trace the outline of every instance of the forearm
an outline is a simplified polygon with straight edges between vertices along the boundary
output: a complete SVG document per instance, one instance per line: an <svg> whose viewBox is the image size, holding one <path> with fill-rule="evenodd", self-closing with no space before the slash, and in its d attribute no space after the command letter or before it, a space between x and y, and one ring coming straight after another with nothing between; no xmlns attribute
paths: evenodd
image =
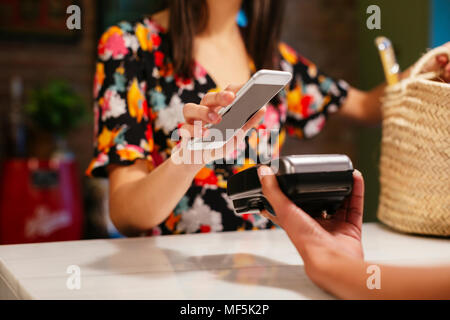
<svg viewBox="0 0 450 320"><path fill-rule="evenodd" d="M345 299L450 299L450 266L436 267L407 267L382 265L366 262L341 255L332 254L322 261L320 265L309 271L310 276L315 283L327 291L338 297ZM379 270L380 287L370 289L367 282L372 283L370 276L377 277L368 267L372 265L377 266Z"/></svg>
<svg viewBox="0 0 450 320"><path fill-rule="evenodd" d="M381 98L384 93L386 85L382 84L369 91L362 91L352 87L349 89L348 96L341 109L343 115L345 116L366 124L373 125L380 123L382 117L381 112Z"/></svg>
<svg viewBox="0 0 450 320"><path fill-rule="evenodd" d="M184 164L176 164L169 158L151 172L131 181L121 185L113 190L110 190L110 213L112 221L121 233L129 236L136 235L144 231L156 226L166 219L189 188L196 174L202 167L202 165Z"/></svg>
<svg viewBox="0 0 450 320"><path fill-rule="evenodd" d="M361 122L372 125L380 123L382 119L381 106L382 100L387 84L383 83L368 91L364 91L351 87L348 92L348 96L341 109L343 115ZM399 75L399 80L402 80L406 78L410 75L411 67Z"/></svg>

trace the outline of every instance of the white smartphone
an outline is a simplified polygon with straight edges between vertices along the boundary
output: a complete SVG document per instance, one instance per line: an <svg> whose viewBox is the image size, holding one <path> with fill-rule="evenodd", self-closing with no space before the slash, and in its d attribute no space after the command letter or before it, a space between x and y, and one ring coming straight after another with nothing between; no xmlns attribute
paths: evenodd
<svg viewBox="0 0 450 320"><path fill-rule="evenodd" d="M292 74L288 72L263 69L254 74L250 80L238 91L234 100L231 104L221 109L218 113L222 116L222 120L219 124L213 125L207 125L204 127L210 129L211 135L203 138L195 138L188 142L188 149L192 150L211 149L215 149L223 147L228 141L234 137L238 130L242 128L249 119L259 110L265 105L280 91L289 83L292 78Z"/></svg>

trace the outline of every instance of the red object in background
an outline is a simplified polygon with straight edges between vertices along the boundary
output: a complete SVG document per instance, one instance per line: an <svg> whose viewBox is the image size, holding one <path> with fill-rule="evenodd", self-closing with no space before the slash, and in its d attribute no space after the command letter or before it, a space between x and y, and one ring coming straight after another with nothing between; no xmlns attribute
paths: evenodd
<svg viewBox="0 0 450 320"><path fill-rule="evenodd" d="M51 161L32 159L18 159L6 161L2 164L0 194L0 244L6 244L74 240L80 239L82 234L82 202L77 172L77 167L74 161Z"/></svg>

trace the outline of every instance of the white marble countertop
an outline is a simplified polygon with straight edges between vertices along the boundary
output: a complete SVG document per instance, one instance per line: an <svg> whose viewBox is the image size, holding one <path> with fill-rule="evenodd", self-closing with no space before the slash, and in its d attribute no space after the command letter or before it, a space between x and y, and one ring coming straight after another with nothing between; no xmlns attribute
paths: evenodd
<svg viewBox="0 0 450 320"><path fill-rule="evenodd" d="M305 274L301 259L282 230L269 230L265 231L232 232L107 240L93 240L0 246L0 299L329 299L333 298L312 283ZM450 240L406 235L394 232L379 224L372 223L363 225L363 244L367 260L392 264L421 265L450 263ZM67 269L71 265L79 266L81 273L81 288L69 291L66 284L68 278Z"/></svg>

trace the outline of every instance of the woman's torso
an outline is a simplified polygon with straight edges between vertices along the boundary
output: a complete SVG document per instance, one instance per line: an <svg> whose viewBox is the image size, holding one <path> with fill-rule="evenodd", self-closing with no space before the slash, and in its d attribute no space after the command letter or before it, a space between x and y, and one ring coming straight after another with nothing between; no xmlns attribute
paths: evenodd
<svg viewBox="0 0 450 320"><path fill-rule="evenodd" d="M130 164L137 159L146 158L155 166L167 159L177 142L172 139L172 135L184 121L182 109L185 103L199 103L205 93L219 89L213 78L201 64L195 63L192 78L187 79L173 73L169 35L160 25L147 18L134 25L125 22L109 29L99 42L99 57L94 88L96 99L96 148L95 157L87 173L104 177L106 165L113 163ZM227 180L232 175L260 161L259 155L274 157L278 156L287 131L300 137L315 135L323 127L327 113L335 111L345 95L345 83L336 83L319 73L314 65L296 54L288 46L280 44L280 64L276 67L294 73L294 81L268 104L266 115L257 128L250 133L235 153L228 159L209 164L198 173L189 189L166 220L150 231L151 235L260 229L275 227L272 223L260 215L250 214L239 216L234 215L232 204L226 193Z"/></svg>

